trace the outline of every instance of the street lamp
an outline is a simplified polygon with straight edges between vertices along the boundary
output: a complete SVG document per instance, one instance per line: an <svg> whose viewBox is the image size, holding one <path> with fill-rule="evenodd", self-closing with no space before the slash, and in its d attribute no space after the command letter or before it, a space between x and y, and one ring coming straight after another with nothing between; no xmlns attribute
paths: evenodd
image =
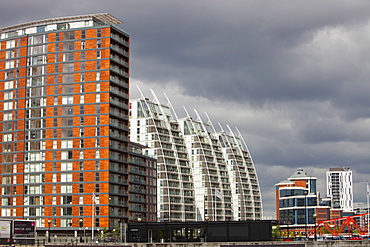
<svg viewBox="0 0 370 247"><path fill-rule="evenodd" d="M316 222L317 216L316 212L313 216L314 220L314 228L315 226L314 232L315 236L314 234L314 240L317 241L317 233L316 224L317 220Z"/></svg>
<svg viewBox="0 0 370 247"><path fill-rule="evenodd" d="M51 234L50 230L51 224L51 220L48 220L48 241L50 244L51 240Z"/></svg>
<svg viewBox="0 0 370 247"><path fill-rule="evenodd" d="M119 220L119 225L120 231L119 229L120 237L120 241L122 244L123 240L123 229L122 220Z"/></svg>
<svg viewBox="0 0 370 247"><path fill-rule="evenodd" d="M79 223L80 237L80 243L83 242L82 236L82 232L83 220L82 218L79 219Z"/></svg>
<svg viewBox="0 0 370 247"><path fill-rule="evenodd" d="M206 227L205 225L204 238L204 242L207 242L207 238L208 224L209 218L207 215L205 218Z"/></svg>
<svg viewBox="0 0 370 247"><path fill-rule="evenodd" d="M305 212L304 211L305 219L305 236L307 239L307 197L308 191L305 190L303 193L304 193L304 210Z"/></svg>

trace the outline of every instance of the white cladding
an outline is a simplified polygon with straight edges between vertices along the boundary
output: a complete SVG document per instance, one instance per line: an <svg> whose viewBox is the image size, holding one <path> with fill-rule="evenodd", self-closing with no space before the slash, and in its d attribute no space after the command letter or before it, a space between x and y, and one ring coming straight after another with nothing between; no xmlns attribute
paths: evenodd
<svg viewBox="0 0 370 247"><path fill-rule="evenodd" d="M158 221L208 221L256 220L262 219L262 202L259 184L255 168L249 152L244 141L239 132L235 135L229 127L227 132L221 128L221 132L216 132L209 119L207 124L202 121L197 113L197 119L193 120L188 113L186 118L178 119L170 105L161 105L152 91L156 101L151 101L145 97L135 100L131 100L130 129L130 140L147 146L145 153L157 158L158 180Z"/></svg>
<svg viewBox="0 0 370 247"><path fill-rule="evenodd" d="M331 198L331 207L337 207L341 208L345 212L353 212L353 192L352 171L348 168L331 168L326 172L327 184L327 196Z"/></svg>

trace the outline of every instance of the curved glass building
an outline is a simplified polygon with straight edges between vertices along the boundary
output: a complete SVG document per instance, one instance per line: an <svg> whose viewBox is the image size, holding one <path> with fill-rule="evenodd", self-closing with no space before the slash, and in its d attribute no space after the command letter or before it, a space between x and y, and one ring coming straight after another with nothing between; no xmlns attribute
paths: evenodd
<svg viewBox="0 0 370 247"><path fill-rule="evenodd" d="M259 184L253 161L243 139L238 130L236 136L228 126L228 131L224 131L220 125L221 131L217 132L207 115L207 123L200 118L199 114L195 111L197 117L196 121L187 113L185 118L178 119L176 114L170 103L162 105L152 91L155 100L150 100L142 95L141 99L131 100L130 111L130 137L131 141L140 143L148 147L145 149L146 155L157 157L158 171L158 221L202 221L206 220L215 221L254 220L262 219L262 202Z"/></svg>
<svg viewBox="0 0 370 247"><path fill-rule="evenodd" d="M233 214L235 220L258 219L262 219L262 201L258 178L252 158L246 144L239 131L236 129L238 134L237 137L229 127L229 133L224 131L216 133L219 139L228 170L231 183Z"/></svg>
<svg viewBox="0 0 370 247"><path fill-rule="evenodd" d="M157 171L158 175L157 188L158 193L157 202L157 212L159 221L181 221L185 220L194 221L195 217L194 187L193 178L185 144L179 127L179 123L172 117L169 107L144 99L136 100L131 102L131 118L130 122L131 132L131 139L146 146L145 154L157 158Z"/></svg>

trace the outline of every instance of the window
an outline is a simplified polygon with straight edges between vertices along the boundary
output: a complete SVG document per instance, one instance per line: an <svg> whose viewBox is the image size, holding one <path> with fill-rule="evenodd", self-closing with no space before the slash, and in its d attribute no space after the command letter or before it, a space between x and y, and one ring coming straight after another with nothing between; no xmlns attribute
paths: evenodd
<svg viewBox="0 0 370 247"><path fill-rule="evenodd" d="M30 43L34 44L38 44L43 43L44 37L43 39L43 35L36 35L38 36L33 36L33 42ZM42 28L42 27L39 27L37 27L37 30L40 30L38 29L41 28L39 29L44 31L40 31L43 32L44 32L45 28L45 25L44 27L43 25L43 29Z"/></svg>
<svg viewBox="0 0 370 247"><path fill-rule="evenodd" d="M73 126L73 118L69 117L65 117L67 118L62 118L62 125L60 126ZM72 134L72 129L62 129L62 137L70 137L74 136ZM67 112L62 111L63 113L63 114L67 115Z"/></svg>
<svg viewBox="0 0 370 247"><path fill-rule="evenodd" d="M61 193L72 193L72 185L61 185Z"/></svg>
<svg viewBox="0 0 370 247"><path fill-rule="evenodd" d="M72 204L72 196L62 196L61 199L61 204Z"/></svg>
<svg viewBox="0 0 370 247"><path fill-rule="evenodd" d="M66 51L74 50L74 42L65 42L63 45L63 50Z"/></svg>
<svg viewBox="0 0 370 247"><path fill-rule="evenodd" d="M11 61L6 61L5 64L5 69L15 68L14 67L14 60L9 60Z"/></svg>
<svg viewBox="0 0 370 247"><path fill-rule="evenodd" d="M40 175L30 175L30 179L29 182L32 183L40 183L41 179L40 180Z"/></svg>
<svg viewBox="0 0 370 247"><path fill-rule="evenodd" d="M7 41L6 42L6 49L15 47L15 40L9 40Z"/></svg>
<svg viewBox="0 0 370 247"><path fill-rule="evenodd" d="M72 171L73 169L72 162L62 162L61 165L61 171Z"/></svg>
<svg viewBox="0 0 370 247"><path fill-rule="evenodd" d="M46 25L41 25L43 26L37 26L37 31L36 32L38 33L45 32L46 28Z"/></svg>
<svg viewBox="0 0 370 247"><path fill-rule="evenodd" d="M3 114L3 119L4 121L11 120L12 120L12 112L8 112Z"/></svg>
<svg viewBox="0 0 370 247"><path fill-rule="evenodd" d="M62 104L73 104L73 96L62 96Z"/></svg>
<svg viewBox="0 0 370 247"><path fill-rule="evenodd" d="M29 193L32 194L40 194L41 193L40 188L40 186L30 186L30 190Z"/></svg>
<svg viewBox="0 0 370 247"><path fill-rule="evenodd" d="M36 46L30 47L30 51L32 52L29 52L33 55L45 53L47 52L47 45L40 45Z"/></svg>
<svg viewBox="0 0 370 247"><path fill-rule="evenodd" d="M61 182L72 182L72 173L62 173L61 176ZM61 192L64 193L68 193L66 192Z"/></svg>
<svg viewBox="0 0 370 247"><path fill-rule="evenodd" d="M13 87L14 82L12 81L5 81L4 85L4 89L13 89L14 85Z"/></svg>
<svg viewBox="0 0 370 247"><path fill-rule="evenodd" d="M64 40L71 40L75 39L75 35L74 31L70 31L68 32L64 32Z"/></svg>
<svg viewBox="0 0 370 247"><path fill-rule="evenodd" d="M12 69L11 71L9 71L5 72L5 79L10 79L14 78L14 73Z"/></svg>
<svg viewBox="0 0 370 247"><path fill-rule="evenodd" d="M7 133L5 134L4 132L3 137L3 141L5 142L12 141L12 134L11 133Z"/></svg>
<svg viewBox="0 0 370 247"><path fill-rule="evenodd" d="M6 216L11 216L10 213L10 208L2 208L1 211L3 217ZM26 212L25 213L26 215Z"/></svg>
<svg viewBox="0 0 370 247"><path fill-rule="evenodd" d="M70 207L62 207L61 210L61 215L72 215L72 208ZM70 219L64 219L62 218L60 222L62 228L63 227L71 227L72 225L72 224L70 221L69 223Z"/></svg>
<svg viewBox="0 0 370 247"><path fill-rule="evenodd" d="M69 94L73 93L74 89L74 85L68 84L66 85L62 85L62 93L65 94Z"/></svg>
<svg viewBox="0 0 370 247"><path fill-rule="evenodd" d="M63 56L63 61L74 61L74 53L72 52L68 53L64 53Z"/></svg>
<svg viewBox="0 0 370 247"><path fill-rule="evenodd" d="M14 56L14 50L10 50L6 51L6 59L13 58Z"/></svg>
<svg viewBox="0 0 370 247"><path fill-rule="evenodd" d="M64 63L62 69L63 67L63 71L61 72L73 72L74 70L74 63Z"/></svg>
<svg viewBox="0 0 370 247"><path fill-rule="evenodd" d="M3 106L4 108L4 110L9 110L13 109L13 104L12 103L14 102L4 102Z"/></svg>
<svg viewBox="0 0 370 247"><path fill-rule="evenodd" d="M62 151L61 154L61 159L72 159L72 151Z"/></svg>
<svg viewBox="0 0 370 247"><path fill-rule="evenodd" d="M80 75L80 81L83 82L85 81L85 75L86 74L82 73ZM82 83L81 85L83 85Z"/></svg>

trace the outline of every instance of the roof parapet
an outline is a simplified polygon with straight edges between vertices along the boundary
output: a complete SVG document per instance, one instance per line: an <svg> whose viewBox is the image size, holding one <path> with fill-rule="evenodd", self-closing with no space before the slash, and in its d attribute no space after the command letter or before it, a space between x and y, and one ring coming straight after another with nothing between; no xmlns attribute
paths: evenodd
<svg viewBox="0 0 370 247"><path fill-rule="evenodd" d="M54 24L69 22L85 21L89 21L94 20L103 23L107 25L111 25L122 24L123 22L111 15L107 13L100 13L98 14L93 14L74 16L55 18L33 21L21 24L19 24L2 28L0 28L0 34L5 33L17 31L17 30L29 28L43 25Z"/></svg>

